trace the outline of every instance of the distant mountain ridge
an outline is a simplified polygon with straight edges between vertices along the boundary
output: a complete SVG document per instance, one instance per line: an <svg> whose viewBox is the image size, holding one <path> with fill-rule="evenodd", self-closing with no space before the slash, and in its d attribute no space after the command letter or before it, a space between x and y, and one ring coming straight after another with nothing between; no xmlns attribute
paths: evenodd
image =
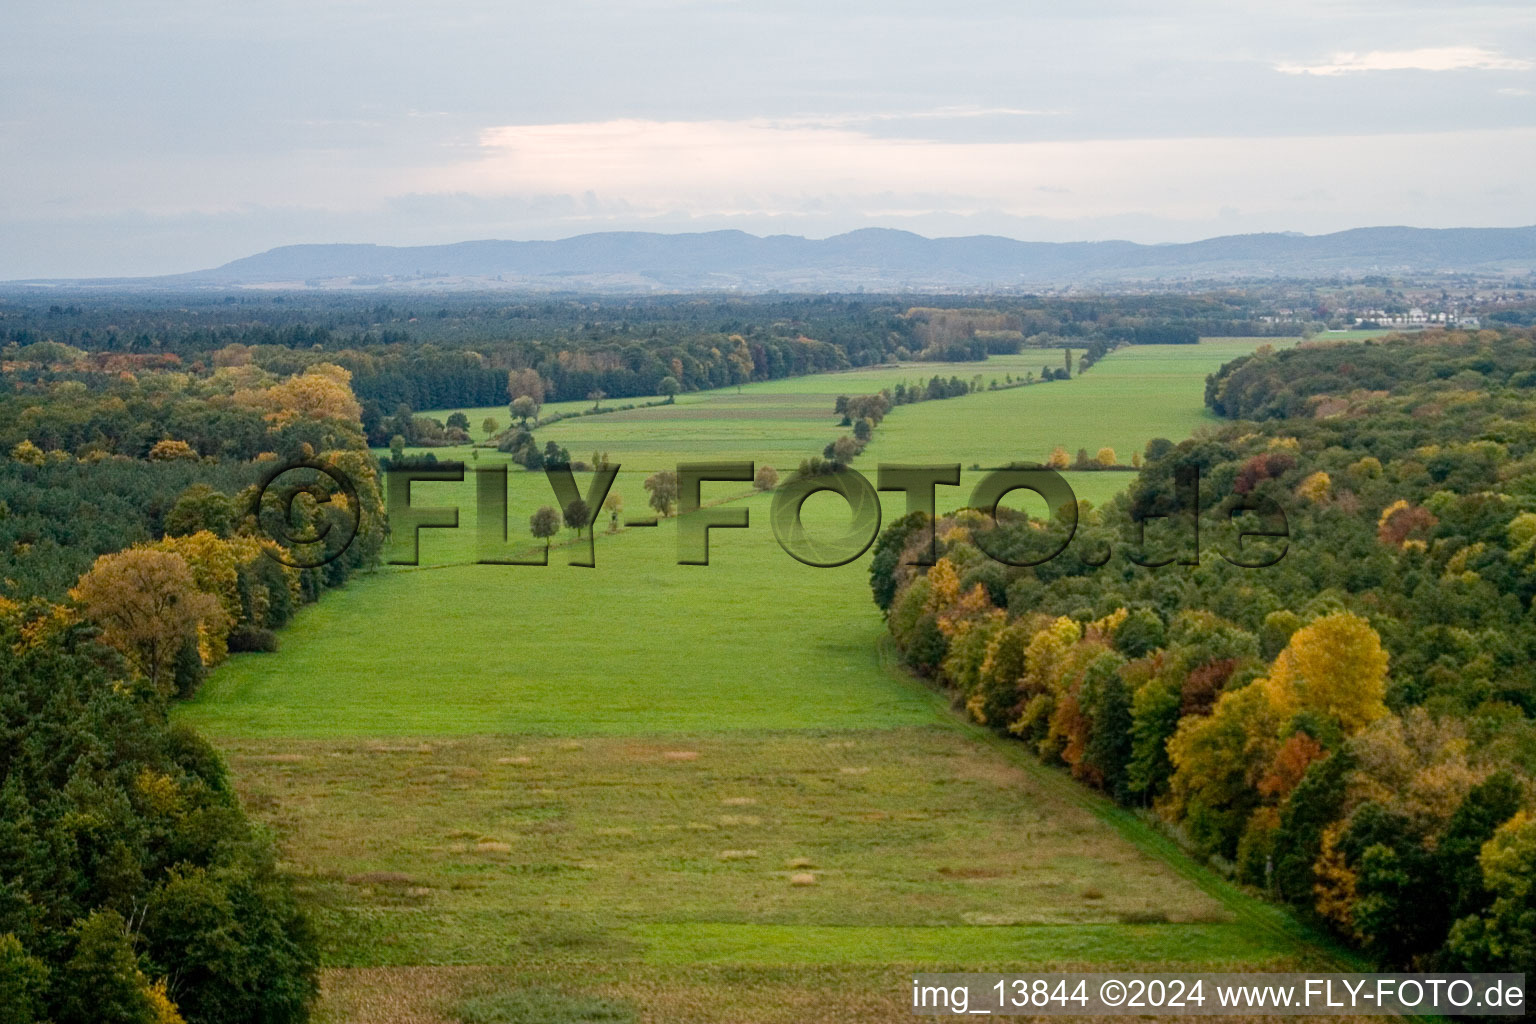
<svg viewBox="0 0 1536 1024"><path fill-rule="evenodd" d="M701 290L773 291L928 290L1025 287L1069 284L1382 273L1528 272L1536 269L1536 227L1434 229L1376 226L1317 236L1277 233L1224 236L1191 243L1150 245L1121 241L1058 243L1030 242L986 235L932 239L901 230L868 228L820 240L784 235L761 237L734 230L692 233L601 232L552 241L472 241L443 245L400 247L365 244L315 244L284 246L203 271L161 277L67 282L80 285L147 287L500 288L634 292Z"/></svg>

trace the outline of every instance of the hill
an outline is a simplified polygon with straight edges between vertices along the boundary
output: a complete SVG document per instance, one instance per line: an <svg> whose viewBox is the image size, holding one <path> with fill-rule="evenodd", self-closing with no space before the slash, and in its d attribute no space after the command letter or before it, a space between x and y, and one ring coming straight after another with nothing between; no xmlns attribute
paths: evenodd
<svg viewBox="0 0 1536 1024"><path fill-rule="evenodd" d="M1181 244L1146 245L1123 241L1044 243L985 236L932 239L899 230L869 228L819 240L783 235L759 237L738 231L674 234L631 232L592 233L555 241L471 241L445 245L402 247L365 244L316 244L284 246L206 270L162 277L45 283L119 287L168 288L290 287L303 288L435 288L634 292L711 290L768 291L937 290L1038 287L1047 285L1366 274L1533 271L1536 267L1536 227L1433 229L1376 226L1317 236L1279 233L1228 236Z"/></svg>

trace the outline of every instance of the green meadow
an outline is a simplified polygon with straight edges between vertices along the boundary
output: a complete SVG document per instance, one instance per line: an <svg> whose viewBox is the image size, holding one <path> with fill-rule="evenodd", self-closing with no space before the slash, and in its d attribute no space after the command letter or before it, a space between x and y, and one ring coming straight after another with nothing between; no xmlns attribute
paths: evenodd
<svg viewBox="0 0 1536 1024"><path fill-rule="evenodd" d="M226 750L246 804L276 830L326 944L325 1020L453 1021L469 999L526 1001L530 1020L756 1021L904 1020L903 977L915 967L1178 966L1266 967L1330 962L1298 926L1189 861L1145 823L1034 762L1025 750L965 724L926 686L890 663L867 585L867 556L835 570L805 567L779 549L768 526L769 499L734 483L705 484L704 500L747 509L750 527L712 531L710 566L677 565L677 522L596 530L594 569L567 564L589 544L565 531L544 566L476 565L474 482L418 484L413 501L460 508L459 529L422 531L420 566L382 568L302 611L273 655L236 655L178 713ZM1204 376L1257 343L1229 338L1198 345L1120 349L1079 378L896 408L855 466L871 476L878 462L944 462L984 466L1109 445L1126 461L1152 437L1182 438L1205 422ZM839 434L832 398L949 372L989 380L1057 364L1060 350L944 368L928 365L871 368L683 396L673 405L564 420L537 431L583 459L605 450L619 465L625 519L647 514L643 476L681 461L751 460L788 470ZM554 499L542 474L509 472L510 537L531 552L527 515ZM1129 482L1131 473L1072 473L1079 496L1101 503ZM806 504L811 529L836 529L847 514L825 495ZM960 505L981 473L966 470L960 488L940 490L940 507ZM488 449L436 451L482 466L503 458ZM582 1000L616 1007L610 1017L581 1017Z"/></svg>

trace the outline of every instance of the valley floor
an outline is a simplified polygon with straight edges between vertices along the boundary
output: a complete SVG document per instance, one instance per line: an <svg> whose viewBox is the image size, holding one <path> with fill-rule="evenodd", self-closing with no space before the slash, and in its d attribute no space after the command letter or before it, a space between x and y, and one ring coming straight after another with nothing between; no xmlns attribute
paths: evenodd
<svg viewBox="0 0 1536 1024"><path fill-rule="evenodd" d="M212 736L228 756L247 807L273 827L321 930L327 965L323 1021L450 1023L500 1005L485 1021L807 1022L907 1020L910 971L1122 967L1272 969L1334 962L1291 919L1196 866L1141 820L1034 762L1028 750L962 722L942 700L887 659L867 582L867 558L833 571L806 568L779 550L767 526L768 497L745 499L752 527L712 533L710 566L677 566L675 522L598 536L596 569L573 569L559 547L545 568L473 565L473 485L423 485L423 500L461 505L459 531L424 531L422 567L382 569L304 611L284 634L279 654L235 657L179 715ZM1226 341L1210 345L1121 350L1078 379L902 407L892 412L857 465L870 473L878 461L997 463L1043 456L1053 447L1116 447L1125 460L1153 436L1183 437L1203 422L1203 376L1254 343ZM613 453L627 510L644 509L643 474L685 458L755 458L788 468L839 434L830 404L850 378L833 374L683 399L676 406L567 421L540 432L585 458L588 447ZM540 474L511 473L514 532L548 489ZM1083 495L1100 502L1129 481L1129 473L1083 473ZM925 375L911 368L865 371L860 387ZM838 510L807 506L809 518L823 523ZM970 478L940 505L963 502Z"/></svg>

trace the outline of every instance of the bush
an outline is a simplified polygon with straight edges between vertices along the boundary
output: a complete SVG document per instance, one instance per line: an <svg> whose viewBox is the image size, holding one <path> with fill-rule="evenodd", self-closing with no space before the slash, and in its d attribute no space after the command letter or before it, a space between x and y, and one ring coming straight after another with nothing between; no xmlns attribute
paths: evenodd
<svg viewBox="0 0 1536 1024"><path fill-rule="evenodd" d="M229 653L271 653L278 650L279 642L275 632L267 628L252 626L243 626L231 631L227 641Z"/></svg>

